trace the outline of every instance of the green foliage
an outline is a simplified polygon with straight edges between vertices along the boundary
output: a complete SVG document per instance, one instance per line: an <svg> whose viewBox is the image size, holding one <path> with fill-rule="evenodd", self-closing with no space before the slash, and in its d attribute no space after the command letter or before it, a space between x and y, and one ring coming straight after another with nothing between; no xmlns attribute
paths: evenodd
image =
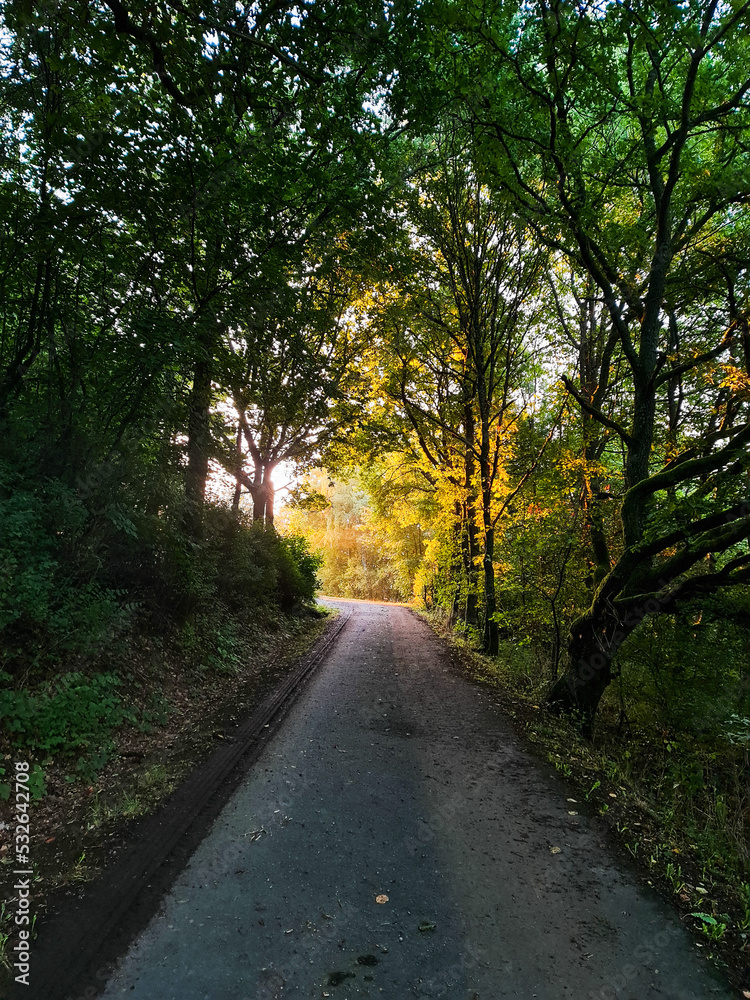
<svg viewBox="0 0 750 1000"><path fill-rule="evenodd" d="M35 694L22 690L5 689L0 692L0 720L14 747L25 749L34 754L44 756L56 755L68 759L77 758L79 770L88 773L101 767L111 751L113 731L124 721L133 719L133 714L125 707L118 692L121 682L118 677L110 673L89 678L77 672L62 675ZM43 792L44 784L41 769L35 768L32 774L32 794L38 798ZM6 673L4 680L10 679Z"/></svg>
<svg viewBox="0 0 750 1000"><path fill-rule="evenodd" d="M14 927L14 915L12 911L3 900L0 904L0 965L9 970L12 963L10 951L8 947Z"/></svg>
<svg viewBox="0 0 750 1000"><path fill-rule="evenodd" d="M215 592L228 607L237 609L276 603L287 611L297 602L313 599L316 588L316 571L321 561L310 552L306 540L300 536L282 536L272 528L250 520L244 515L235 515L216 505L206 511L204 539L190 548L203 584L204 591Z"/></svg>
<svg viewBox="0 0 750 1000"><path fill-rule="evenodd" d="M733 712L727 718L725 724L725 734L727 741L735 745L743 745L747 746L750 742L750 719L746 716L741 716Z"/></svg>
<svg viewBox="0 0 750 1000"><path fill-rule="evenodd" d="M0 656L5 669L33 665L60 665L66 658L93 654L122 630L127 620L128 610L113 589L104 586L100 580L87 578L92 569L99 567L100 547L94 537L89 512L74 490L57 480L27 483L6 464L0 465L0 634L3 638Z"/></svg>
<svg viewBox="0 0 750 1000"><path fill-rule="evenodd" d="M30 768L28 785L32 800L37 801L43 797L46 791L45 775L41 765L35 764Z"/></svg>
<svg viewBox="0 0 750 1000"><path fill-rule="evenodd" d="M239 633L240 631L238 621L221 608L216 608L212 614L204 613L195 614L180 627L178 640L180 651L184 657L186 668L200 675L207 673L230 674L236 672L242 649Z"/></svg>
<svg viewBox="0 0 750 1000"><path fill-rule="evenodd" d="M654 617L643 623L620 652L619 659L622 671L622 694L631 720L648 725L657 725L671 732L718 736L741 747L745 743L743 721L750 711L750 700L747 687L747 618L748 596L745 588L737 588L733 593L715 596L698 606L689 607L673 615Z"/></svg>
<svg viewBox="0 0 750 1000"><path fill-rule="evenodd" d="M148 812L171 792L174 786L174 782L164 765L156 763L148 765L142 772L138 773L127 787L114 789L107 795L96 794L93 801L89 823L89 829L111 822L121 817L134 818Z"/></svg>
<svg viewBox="0 0 750 1000"><path fill-rule="evenodd" d="M125 454L102 475L83 476L77 490L56 479L36 479L5 459L0 482L0 552L5 560L0 592L0 651L5 687L0 694L0 720L9 745L36 754L75 761L77 774L91 777L103 767L112 751L115 730L125 722L147 728L164 716L165 706L156 705L139 715L128 709L122 690L128 679L128 645L134 635L162 630L165 616L177 623L184 670L196 674L233 673L248 654L247 629L259 614L267 617L315 596L317 561L301 538L286 538L221 506L206 506L203 534L197 540L186 527L176 471L158 464L166 457L155 449L154 456Z"/></svg>
<svg viewBox="0 0 750 1000"><path fill-rule="evenodd" d="M317 587L317 574L323 563L322 555L312 551L307 539L301 535L290 535L278 537L280 558L278 563L279 569L278 591L282 606L289 609L299 600L313 600Z"/></svg>
<svg viewBox="0 0 750 1000"><path fill-rule="evenodd" d="M689 915L698 920L703 934L712 942L717 942L721 940L726 932L729 918L723 919L718 919L712 915L701 911L692 913Z"/></svg>

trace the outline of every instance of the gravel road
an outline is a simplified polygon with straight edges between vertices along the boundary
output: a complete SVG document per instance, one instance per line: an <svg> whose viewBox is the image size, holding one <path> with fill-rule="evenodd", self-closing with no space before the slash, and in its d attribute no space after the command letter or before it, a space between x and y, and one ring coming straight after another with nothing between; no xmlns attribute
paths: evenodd
<svg viewBox="0 0 750 1000"><path fill-rule="evenodd" d="M603 846L595 823L578 814L569 790L526 752L488 693L463 679L451 664L444 645L416 615L402 607L339 601L353 611L334 647L182 873L157 914L120 963L102 995L107 1000L274 1000L354 997L548 1000L705 1000L733 995L709 972L675 913L655 895L645 891Z"/></svg>

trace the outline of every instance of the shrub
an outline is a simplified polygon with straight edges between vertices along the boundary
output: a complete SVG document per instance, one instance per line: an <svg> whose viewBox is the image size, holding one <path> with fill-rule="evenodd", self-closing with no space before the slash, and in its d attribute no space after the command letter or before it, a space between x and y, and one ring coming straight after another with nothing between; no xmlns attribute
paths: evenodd
<svg viewBox="0 0 750 1000"><path fill-rule="evenodd" d="M101 565L100 553L95 553L87 532L89 518L86 508L72 489L53 479L28 487L5 466L0 466L0 633L2 637L2 663L5 668L27 665L58 666L63 657L89 655L126 624L129 608L122 606L115 592L101 584L91 573Z"/></svg>
<svg viewBox="0 0 750 1000"><path fill-rule="evenodd" d="M111 753L113 731L125 721L134 721L133 714L124 707L117 690L121 682L115 674L108 673L89 678L77 671L61 676L34 695L24 690L7 689L0 691L0 722L14 745L44 756L55 754L65 758L77 757L84 768L93 759L100 767ZM0 680L9 681L9 675L2 674Z"/></svg>
<svg viewBox="0 0 750 1000"><path fill-rule="evenodd" d="M298 600L313 600L318 585L317 572L323 562L323 555L311 551L307 539L299 535L283 537L277 536L279 547L279 564L280 570L278 590L282 607L290 607Z"/></svg>
<svg viewBox="0 0 750 1000"><path fill-rule="evenodd" d="M745 715L749 709L747 659L748 594L743 587L731 593L713 595L692 608L686 608L670 616L658 616L643 623L620 652L625 697L631 719L647 724L655 724L674 732L697 734L724 734L726 718L734 714Z"/></svg>

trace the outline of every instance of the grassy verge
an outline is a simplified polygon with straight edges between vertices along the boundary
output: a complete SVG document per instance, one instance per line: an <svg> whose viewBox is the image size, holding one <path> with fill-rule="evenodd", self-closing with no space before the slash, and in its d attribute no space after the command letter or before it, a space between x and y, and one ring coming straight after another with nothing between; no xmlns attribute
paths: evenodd
<svg viewBox="0 0 750 1000"><path fill-rule="evenodd" d="M488 686L542 757L568 781L581 807L607 824L614 842L639 870L644 880L672 901L706 957L727 970L733 983L750 998L750 852L746 835L750 812L748 744L708 737L701 739L644 728L621 727L616 711L603 711L592 743L582 739L578 731L564 720L551 717L542 707L545 689L536 672L525 669L526 659L510 648L495 659L479 654L466 639L448 630L441 616L422 612L432 628L449 642L456 659L472 679Z"/></svg>

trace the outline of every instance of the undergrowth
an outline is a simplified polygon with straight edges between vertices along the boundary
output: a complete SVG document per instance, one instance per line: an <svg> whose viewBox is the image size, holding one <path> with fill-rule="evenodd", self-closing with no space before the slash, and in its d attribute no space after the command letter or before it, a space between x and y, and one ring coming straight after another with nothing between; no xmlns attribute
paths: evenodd
<svg viewBox="0 0 750 1000"><path fill-rule="evenodd" d="M314 597L318 561L302 538L287 537L219 504L205 504L198 529L190 522L179 471L146 466L143 458L125 454L72 484L25 467L18 456L0 462L0 754L22 756L33 764L32 779L35 799L45 794L44 771L51 761L65 765L69 779L91 782L113 756L118 731L124 726L147 729L162 722L170 708L159 696L159 670L178 672L190 688L210 687L218 677L231 677L253 658L259 636ZM10 788L0 765L0 799L7 798Z"/></svg>

